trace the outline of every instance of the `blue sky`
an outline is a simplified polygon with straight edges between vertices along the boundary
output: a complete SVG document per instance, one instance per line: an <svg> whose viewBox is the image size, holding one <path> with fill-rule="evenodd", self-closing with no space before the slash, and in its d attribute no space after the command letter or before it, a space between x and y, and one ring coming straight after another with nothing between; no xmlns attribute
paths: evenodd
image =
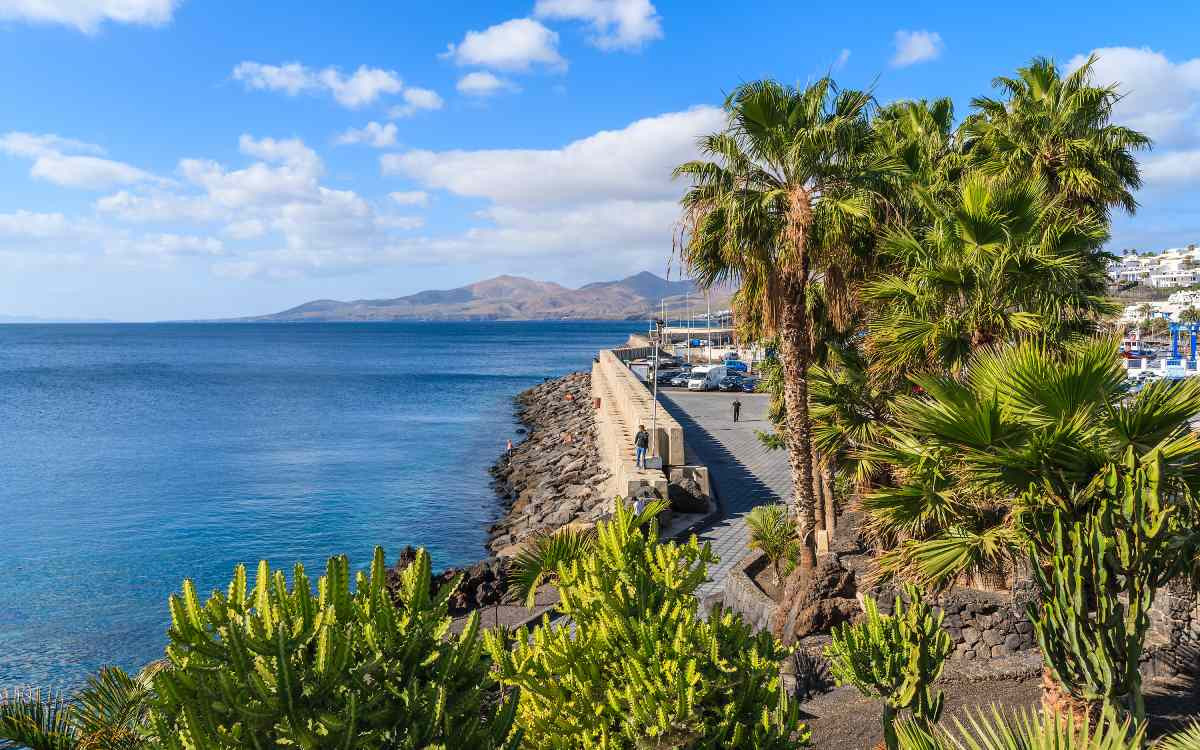
<svg viewBox="0 0 1200 750"><path fill-rule="evenodd" d="M230 316L270 312L311 299L385 297L459 285L501 272L573 284L668 268L678 185L669 181L669 167L691 156L695 135L719 127L721 95L739 82L767 76L801 84L831 69L842 86L873 86L880 100L950 95L964 115L971 96L989 93L991 80L1042 54L1067 64L1100 49L1099 75L1129 91L1119 116L1155 136L1157 148L1143 159L1147 182L1138 216L1117 220L1112 247L1152 249L1200 242L1200 3L1150 3L1107 9L1096 3L1006 3L1003 9L934 3L859 3L852 15L836 4L670 2L666 0L541 0L452 4L339 2L208 2L168 0L0 0L0 315L147 320Z"/></svg>

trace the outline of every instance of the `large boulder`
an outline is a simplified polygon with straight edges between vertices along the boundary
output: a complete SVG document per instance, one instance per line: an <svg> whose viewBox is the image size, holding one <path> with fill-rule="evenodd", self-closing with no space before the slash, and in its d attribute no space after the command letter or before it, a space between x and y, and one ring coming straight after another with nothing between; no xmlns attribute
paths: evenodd
<svg viewBox="0 0 1200 750"><path fill-rule="evenodd" d="M855 573L841 565L834 555L820 557L810 576L800 569L795 570L785 582L779 607L771 623L771 631L786 644L793 644L798 640L817 633L827 633L834 626L856 619L861 611L856 595Z"/></svg>
<svg viewBox="0 0 1200 750"><path fill-rule="evenodd" d="M708 511L708 502L699 483L690 477L684 477L676 481L672 481L668 486L668 494L671 510L680 513L702 513Z"/></svg>

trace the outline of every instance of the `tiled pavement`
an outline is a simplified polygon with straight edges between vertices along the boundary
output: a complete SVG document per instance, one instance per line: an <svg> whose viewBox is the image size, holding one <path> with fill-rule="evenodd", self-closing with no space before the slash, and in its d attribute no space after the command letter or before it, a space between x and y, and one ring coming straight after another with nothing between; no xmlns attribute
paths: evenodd
<svg viewBox="0 0 1200 750"><path fill-rule="evenodd" d="M744 520L745 514L756 505L790 500L792 486L786 452L782 450L768 451L757 438L756 431L771 429L766 414L770 398L765 394L698 393L671 389L658 391L660 402L684 428L686 448L694 454L694 460L707 466L718 498L719 510L715 516L695 529L700 540L710 542L720 562L709 570L710 580L697 593L702 602L711 602L722 591L725 577L732 566L747 554L748 533ZM736 424L732 422L732 403L736 398L742 402L741 420Z"/></svg>

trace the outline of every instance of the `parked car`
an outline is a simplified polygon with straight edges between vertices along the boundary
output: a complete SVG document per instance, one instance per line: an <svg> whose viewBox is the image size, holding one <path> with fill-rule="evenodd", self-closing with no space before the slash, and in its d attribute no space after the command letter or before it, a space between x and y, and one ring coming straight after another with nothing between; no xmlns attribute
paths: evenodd
<svg viewBox="0 0 1200 750"><path fill-rule="evenodd" d="M723 392L732 392L740 390L744 379L741 375L736 374L727 375L719 381L718 386L719 390Z"/></svg>
<svg viewBox="0 0 1200 750"><path fill-rule="evenodd" d="M690 374L686 372L677 375L669 381L669 385L676 387L687 387L690 379Z"/></svg>
<svg viewBox="0 0 1200 750"><path fill-rule="evenodd" d="M662 370L657 377L657 382L659 386L667 385L671 385L673 380L679 377L682 373L678 370Z"/></svg>
<svg viewBox="0 0 1200 750"><path fill-rule="evenodd" d="M758 378L748 377L742 379L741 388L742 391L748 393L756 392L759 382Z"/></svg>

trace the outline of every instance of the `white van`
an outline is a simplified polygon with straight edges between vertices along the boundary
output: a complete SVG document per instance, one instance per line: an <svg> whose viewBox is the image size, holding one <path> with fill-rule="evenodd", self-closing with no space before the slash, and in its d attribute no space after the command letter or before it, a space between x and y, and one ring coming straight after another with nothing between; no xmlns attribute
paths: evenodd
<svg viewBox="0 0 1200 750"><path fill-rule="evenodd" d="M728 374L725 365L712 365L710 366L700 366L692 369L687 387L691 391L705 391L717 389L719 382Z"/></svg>

